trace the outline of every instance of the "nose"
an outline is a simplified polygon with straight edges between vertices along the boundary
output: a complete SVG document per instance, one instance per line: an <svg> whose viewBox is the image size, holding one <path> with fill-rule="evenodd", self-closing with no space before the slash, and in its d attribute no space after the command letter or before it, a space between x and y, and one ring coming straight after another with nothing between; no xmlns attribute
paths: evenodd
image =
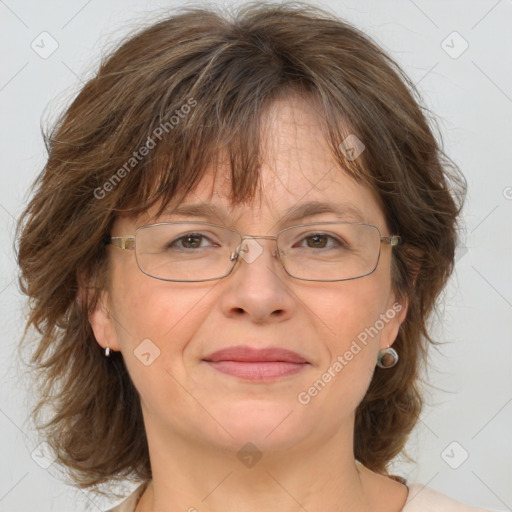
<svg viewBox="0 0 512 512"><path fill-rule="evenodd" d="M231 274L225 278L225 288L220 301L224 315L231 318L244 316L256 323L277 322L285 320L291 317L296 309L296 300L289 287L288 276L278 260L276 241L270 237L257 237L267 240L260 240L255 237L245 239L233 256L239 258Z"/></svg>

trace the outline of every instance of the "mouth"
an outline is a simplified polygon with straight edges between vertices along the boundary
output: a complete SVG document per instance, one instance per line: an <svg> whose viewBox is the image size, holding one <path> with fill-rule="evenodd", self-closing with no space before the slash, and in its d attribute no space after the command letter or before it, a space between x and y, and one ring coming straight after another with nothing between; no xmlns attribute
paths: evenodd
<svg viewBox="0 0 512 512"><path fill-rule="evenodd" d="M236 346L217 351L207 356L203 359L208 365L219 372L247 380L256 381L267 381L282 378L296 374L302 371L311 364L308 361L297 353L286 349L276 348L256 349L245 346Z"/></svg>

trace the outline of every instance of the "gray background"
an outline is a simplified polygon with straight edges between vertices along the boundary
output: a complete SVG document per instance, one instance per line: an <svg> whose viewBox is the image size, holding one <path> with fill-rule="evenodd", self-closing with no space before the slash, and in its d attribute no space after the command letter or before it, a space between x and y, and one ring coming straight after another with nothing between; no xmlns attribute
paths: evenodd
<svg viewBox="0 0 512 512"><path fill-rule="evenodd" d="M380 43L404 68L418 86L428 107L437 114L447 151L466 175L470 191L464 212L465 244L459 248L456 272L446 292L440 315L433 320L436 337L447 342L439 349L431 351L431 365L426 376L431 385L424 388L427 405L407 446L417 465L398 459L394 471L472 505L500 510L512 510L512 383L512 272L511 268L512 220L512 74L510 60L512 53L512 1L347 0L321 3L354 23ZM0 248L0 355L4 369L0 383L0 511L54 511L105 510L108 503L61 484L55 466L44 469L45 453L27 421L29 396L26 390L27 377L19 369L16 352L23 326L23 298L18 291L13 250L14 223L27 199L28 188L44 164L45 153L40 131L40 120L53 119L95 69L102 51L145 22L169 10L176 2L132 0L48 1L0 0L1 73L0 78L1 131Z"/></svg>

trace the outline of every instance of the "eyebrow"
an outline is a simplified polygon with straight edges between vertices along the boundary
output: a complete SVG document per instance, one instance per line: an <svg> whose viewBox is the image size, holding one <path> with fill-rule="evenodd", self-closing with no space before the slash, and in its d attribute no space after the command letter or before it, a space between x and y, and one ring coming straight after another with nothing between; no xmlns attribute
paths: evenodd
<svg viewBox="0 0 512 512"><path fill-rule="evenodd" d="M358 222L365 222L365 217L359 208L351 204L314 201L294 205L285 211L279 222L283 224L302 220L320 214L333 214L341 220L349 219ZM188 217L199 217L211 220L213 216L225 222L229 219L229 212L214 204L204 203L192 203L190 204L183 204L171 209L165 211L166 214L173 216Z"/></svg>

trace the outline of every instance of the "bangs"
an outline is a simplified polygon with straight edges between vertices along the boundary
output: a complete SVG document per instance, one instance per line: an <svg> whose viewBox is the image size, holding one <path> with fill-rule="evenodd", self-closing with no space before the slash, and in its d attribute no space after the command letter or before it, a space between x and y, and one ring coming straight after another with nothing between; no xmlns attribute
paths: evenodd
<svg viewBox="0 0 512 512"><path fill-rule="evenodd" d="M221 91L218 98L213 98L204 83L196 82L190 89L191 93L169 107L165 107L149 128L149 134L136 152L140 154L144 147L148 148L147 157L139 164L133 154L121 168L127 171L115 195L118 202L112 209L118 214L127 214L137 217L157 205L156 218L171 204L178 206L206 175L208 170L213 171L214 182L220 170L231 186L229 200L232 207L253 200L261 188L261 177L262 155L264 151L266 116L274 102L299 97L309 102L318 103L319 95L312 87L294 83L282 84L286 77L281 72L261 77L254 77L247 73L245 80L254 87L255 78L267 81L260 88L268 92L265 96L257 91L227 102L225 90ZM368 181L368 175L358 163L350 160L339 149L340 143L351 133L341 115L326 115L321 105L316 112L323 130L323 135L339 165L340 172L346 172L358 181ZM219 77L219 81L224 80L232 84L232 77ZM136 165L131 173L128 168L131 164ZM172 117L163 112L173 112ZM249 63L247 69L254 69Z"/></svg>

